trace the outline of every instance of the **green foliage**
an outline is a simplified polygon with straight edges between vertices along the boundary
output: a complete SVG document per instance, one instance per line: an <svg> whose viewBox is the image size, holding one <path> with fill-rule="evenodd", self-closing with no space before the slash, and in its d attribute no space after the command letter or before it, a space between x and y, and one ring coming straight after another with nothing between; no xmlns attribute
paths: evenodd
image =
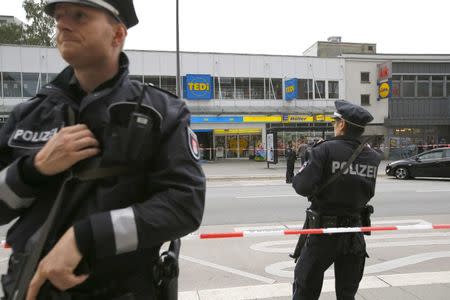
<svg viewBox="0 0 450 300"><path fill-rule="evenodd" d="M0 43L9 44L23 44L30 45L51 46L55 46L54 33L55 23L53 18L45 14L44 7L47 0L24 0L23 7L26 13L26 18L29 24L20 25L14 24L4 24L0 25Z"/></svg>

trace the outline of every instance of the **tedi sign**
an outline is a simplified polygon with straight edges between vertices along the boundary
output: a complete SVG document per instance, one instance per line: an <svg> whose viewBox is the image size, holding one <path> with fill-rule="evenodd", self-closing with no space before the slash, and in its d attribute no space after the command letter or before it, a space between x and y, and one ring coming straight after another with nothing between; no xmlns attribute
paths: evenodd
<svg viewBox="0 0 450 300"><path fill-rule="evenodd" d="M213 89L212 78L210 75L200 74L187 74L185 77L184 92L185 98L191 100L209 100L213 98Z"/></svg>

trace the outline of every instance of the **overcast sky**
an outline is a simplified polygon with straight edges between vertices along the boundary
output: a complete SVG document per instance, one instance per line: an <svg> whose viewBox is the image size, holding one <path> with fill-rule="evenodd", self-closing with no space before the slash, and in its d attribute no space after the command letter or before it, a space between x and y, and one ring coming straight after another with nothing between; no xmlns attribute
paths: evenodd
<svg viewBox="0 0 450 300"><path fill-rule="evenodd" d="M293 55L300 55L316 41L325 41L330 36L342 36L343 42L356 42L377 43L377 53L433 53L450 54L450 39L448 35L450 3L448 0L429 0L425 1L413 0L286 0L180 0L180 51L219 52ZM161 50L175 50L175 0L134 0L140 23L130 30L126 46L127 49ZM22 0L2 0L0 15L13 15L24 21L25 15L22 6Z"/></svg>

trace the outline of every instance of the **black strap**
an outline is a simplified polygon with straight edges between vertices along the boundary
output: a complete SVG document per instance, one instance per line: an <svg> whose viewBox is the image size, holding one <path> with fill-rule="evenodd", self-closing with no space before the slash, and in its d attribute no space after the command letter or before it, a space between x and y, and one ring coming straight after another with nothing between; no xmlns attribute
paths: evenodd
<svg viewBox="0 0 450 300"><path fill-rule="evenodd" d="M336 173L331 177L330 177L328 181L324 183L321 187L314 192L314 198L316 198L319 194L322 191L328 186L332 183L347 170L362 151L363 149L371 138L370 136L363 141L361 143L358 147L353 153L351 157L349 159L345 164L343 168L342 168Z"/></svg>

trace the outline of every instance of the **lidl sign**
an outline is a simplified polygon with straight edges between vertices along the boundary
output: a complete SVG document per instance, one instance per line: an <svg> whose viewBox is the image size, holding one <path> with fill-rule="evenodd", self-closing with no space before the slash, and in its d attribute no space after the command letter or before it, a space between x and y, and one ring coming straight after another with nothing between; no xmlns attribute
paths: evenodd
<svg viewBox="0 0 450 300"><path fill-rule="evenodd" d="M392 94L392 81L390 80L386 80L381 82L380 82L378 86L378 92L379 96L378 99L383 99L390 98Z"/></svg>
<svg viewBox="0 0 450 300"><path fill-rule="evenodd" d="M298 96L298 81L295 77L294 79L286 80L285 83L285 100L292 100L297 98Z"/></svg>
<svg viewBox="0 0 450 300"><path fill-rule="evenodd" d="M186 99L193 100L209 100L213 98L213 83L211 75L199 74L186 74L184 82L184 94Z"/></svg>

